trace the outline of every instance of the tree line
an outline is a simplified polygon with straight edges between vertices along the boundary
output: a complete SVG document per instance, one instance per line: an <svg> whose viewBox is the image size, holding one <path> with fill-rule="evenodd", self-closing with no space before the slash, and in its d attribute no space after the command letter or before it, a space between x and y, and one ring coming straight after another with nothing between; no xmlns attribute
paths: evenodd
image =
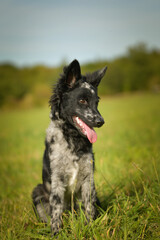
<svg viewBox="0 0 160 240"><path fill-rule="evenodd" d="M111 95L124 92L145 91L149 91L160 92L160 51L157 49L148 49L145 44L142 43L128 48L127 53L113 60L107 61L96 61L82 65L82 73L91 72L101 68L107 65L108 69L106 74L99 87L99 95ZM63 67L62 65L58 67L49 67L40 65L36 66L20 68L12 64L4 63L0 65L0 107L24 106L29 107L29 106L42 105L47 102L51 93L51 89L62 71Z"/></svg>

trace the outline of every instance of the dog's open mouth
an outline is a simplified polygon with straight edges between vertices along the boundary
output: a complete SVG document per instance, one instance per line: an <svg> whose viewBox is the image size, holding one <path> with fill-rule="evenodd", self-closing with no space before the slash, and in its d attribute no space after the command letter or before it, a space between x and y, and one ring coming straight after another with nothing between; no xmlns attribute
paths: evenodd
<svg viewBox="0 0 160 240"><path fill-rule="evenodd" d="M74 115L73 120L74 122L79 131L81 131L82 134L87 137L90 142L92 143L96 142L97 138L97 135L93 128L90 127L83 122L79 117L75 116Z"/></svg>

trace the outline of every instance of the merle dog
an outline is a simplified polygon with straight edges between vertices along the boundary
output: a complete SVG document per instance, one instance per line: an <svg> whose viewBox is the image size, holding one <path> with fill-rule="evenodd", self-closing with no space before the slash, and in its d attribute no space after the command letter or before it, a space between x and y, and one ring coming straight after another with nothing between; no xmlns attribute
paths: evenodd
<svg viewBox="0 0 160 240"><path fill-rule="evenodd" d="M39 184L33 191L32 196L33 202L37 213L39 217L43 222L47 222L49 215L51 218L51 229L54 234L58 233L62 226L62 214L64 210L71 208L71 197L82 202L87 220L94 219L96 216L96 205L99 202L96 195L93 173L94 169L94 158L92 150L92 144L98 139L93 127L100 127L104 124L104 120L97 109L99 98L97 94L97 88L106 71L107 67L82 77L80 66L78 61L74 60L69 66L64 68L64 71L54 89L50 100L51 112L50 114L51 122L47 131L43 161L43 171L42 176L43 180L43 184Z"/></svg>

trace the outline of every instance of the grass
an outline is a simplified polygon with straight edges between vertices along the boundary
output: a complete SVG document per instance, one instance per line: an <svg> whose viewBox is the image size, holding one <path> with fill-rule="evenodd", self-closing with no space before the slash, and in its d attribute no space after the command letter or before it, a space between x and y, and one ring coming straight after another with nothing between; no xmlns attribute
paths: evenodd
<svg viewBox="0 0 160 240"><path fill-rule="evenodd" d="M105 118L106 124L101 128L97 130L98 140L94 145L94 149L96 161L95 181L98 194L102 203L102 207L100 217L88 225L85 225L85 216L81 210L79 214L75 213L73 217L71 212L68 215L64 214L63 219L64 227L57 239L117 239L160 239L160 107L160 95L146 94L138 94L132 95L107 98L103 99L100 104L100 111ZM10 240L19 239L51 239L50 227L38 222L34 214L30 195L32 190L35 185L41 182L42 157L44 148L45 129L47 128L49 121L49 110L45 108L40 109L18 110L0 112L0 239L6 239Z"/></svg>

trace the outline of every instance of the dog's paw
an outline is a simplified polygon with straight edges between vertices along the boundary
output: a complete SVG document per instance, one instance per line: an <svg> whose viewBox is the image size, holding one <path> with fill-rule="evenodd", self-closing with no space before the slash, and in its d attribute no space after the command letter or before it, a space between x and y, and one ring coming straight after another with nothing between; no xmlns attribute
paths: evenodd
<svg viewBox="0 0 160 240"><path fill-rule="evenodd" d="M52 237L58 235L60 231L62 228L62 224L59 220L58 222L56 221L57 222L52 222L51 225L51 229Z"/></svg>

